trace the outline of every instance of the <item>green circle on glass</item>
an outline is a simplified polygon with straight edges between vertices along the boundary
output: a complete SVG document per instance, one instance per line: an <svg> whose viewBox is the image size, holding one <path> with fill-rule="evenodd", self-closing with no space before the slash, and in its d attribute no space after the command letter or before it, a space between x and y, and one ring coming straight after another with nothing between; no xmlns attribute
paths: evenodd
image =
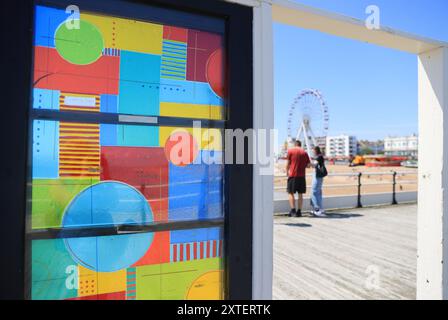
<svg viewBox="0 0 448 320"><path fill-rule="evenodd" d="M58 53L68 62L79 65L85 65L93 63L100 58L104 46L102 34L100 32L94 25L81 19L79 22L79 29L74 25L67 26L65 22L60 25L56 31L55 36L55 42Z"/></svg>

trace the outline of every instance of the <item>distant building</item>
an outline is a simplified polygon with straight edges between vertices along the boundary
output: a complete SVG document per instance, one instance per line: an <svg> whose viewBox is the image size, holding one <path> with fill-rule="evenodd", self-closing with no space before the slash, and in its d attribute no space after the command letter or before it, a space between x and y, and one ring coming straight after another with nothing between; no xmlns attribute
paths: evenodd
<svg viewBox="0 0 448 320"><path fill-rule="evenodd" d="M410 136L394 137L387 137L384 139L385 149L385 154L389 156L406 156L410 157L417 158L418 154L418 136L414 134Z"/></svg>
<svg viewBox="0 0 448 320"><path fill-rule="evenodd" d="M328 137L316 137L315 139L317 147L318 146L319 146L323 154L326 155L326 138Z"/></svg>
<svg viewBox="0 0 448 320"><path fill-rule="evenodd" d="M372 155L384 154L384 141L382 140L371 141L367 140L359 140L358 143L358 153L361 155L365 155L374 154Z"/></svg>
<svg viewBox="0 0 448 320"><path fill-rule="evenodd" d="M355 136L343 135L338 136L326 137L326 157L354 157L357 153L357 140Z"/></svg>

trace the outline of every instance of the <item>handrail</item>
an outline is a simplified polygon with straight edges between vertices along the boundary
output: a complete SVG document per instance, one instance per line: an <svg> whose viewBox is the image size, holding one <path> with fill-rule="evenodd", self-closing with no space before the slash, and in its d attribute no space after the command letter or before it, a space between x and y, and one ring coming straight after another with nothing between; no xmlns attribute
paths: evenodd
<svg viewBox="0 0 448 320"><path fill-rule="evenodd" d="M402 176L407 175L417 175L418 173L414 171L402 171L398 172L394 171L390 171L388 172L362 172L363 175L392 175L395 173ZM330 173L329 172L328 177L337 176L358 176L359 172L354 172L352 173ZM286 175L274 175L274 178L286 178ZM308 174L305 176L310 177L314 176L312 175L314 174Z"/></svg>
<svg viewBox="0 0 448 320"><path fill-rule="evenodd" d="M414 171L402 171L400 172L392 171L389 172L364 172L342 173L333 173L328 175L327 177L357 177L357 183L341 184L324 184L323 187L326 188L344 188L357 187L358 207L362 207L362 201L361 203L362 193L362 186L392 185L392 205L397 204L396 195L396 184L402 185L418 183L418 173ZM392 181L376 182L371 182L363 183L362 180L363 176L392 176ZM415 175L417 176L415 180L400 180L396 178L399 177L409 176L410 175ZM274 191L277 190L285 190L285 186L281 186L277 187L274 187ZM274 178L284 178L286 181L287 177L286 176L274 175ZM314 174L307 174L306 177L312 177ZM311 188L311 186L307 186L307 189Z"/></svg>

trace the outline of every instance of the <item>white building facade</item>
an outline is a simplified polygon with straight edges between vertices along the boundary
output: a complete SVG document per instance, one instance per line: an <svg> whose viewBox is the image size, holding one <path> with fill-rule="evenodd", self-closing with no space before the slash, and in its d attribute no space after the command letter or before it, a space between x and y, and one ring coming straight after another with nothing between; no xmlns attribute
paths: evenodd
<svg viewBox="0 0 448 320"><path fill-rule="evenodd" d="M394 137L388 137L384 139L385 150L385 154L389 156L405 156L417 158L418 154L418 135L410 135L412 136Z"/></svg>
<svg viewBox="0 0 448 320"><path fill-rule="evenodd" d="M326 157L351 157L356 155L358 150L357 145L357 139L355 136L343 135L338 136L328 136L326 139Z"/></svg>
<svg viewBox="0 0 448 320"><path fill-rule="evenodd" d="M315 137L315 141L317 146L319 146L322 152L326 155L326 136L323 136L319 137Z"/></svg>

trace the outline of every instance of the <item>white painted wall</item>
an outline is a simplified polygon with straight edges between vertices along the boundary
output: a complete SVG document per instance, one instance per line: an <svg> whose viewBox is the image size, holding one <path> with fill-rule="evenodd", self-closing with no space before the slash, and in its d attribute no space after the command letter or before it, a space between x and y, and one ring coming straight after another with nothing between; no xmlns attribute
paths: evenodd
<svg viewBox="0 0 448 320"><path fill-rule="evenodd" d="M448 204L446 191L448 184L448 48L440 48L419 55L418 69L419 103L419 129L420 139L419 152L418 241L417 276L417 299L448 299Z"/></svg>
<svg viewBox="0 0 448 320"><path fill-rule="evenodd" d="M253 299L272 299L273 250L273 175L264 175L259 164L255 164L253 176L254 186L253 195ZM274 129L273 74L273 40L272 9L269 2L263 1L258 7L254 8L254 30L253 35L254 57L254 129ZM271 163L274 164L274 154L275 150L271 150Z"/></svg>

